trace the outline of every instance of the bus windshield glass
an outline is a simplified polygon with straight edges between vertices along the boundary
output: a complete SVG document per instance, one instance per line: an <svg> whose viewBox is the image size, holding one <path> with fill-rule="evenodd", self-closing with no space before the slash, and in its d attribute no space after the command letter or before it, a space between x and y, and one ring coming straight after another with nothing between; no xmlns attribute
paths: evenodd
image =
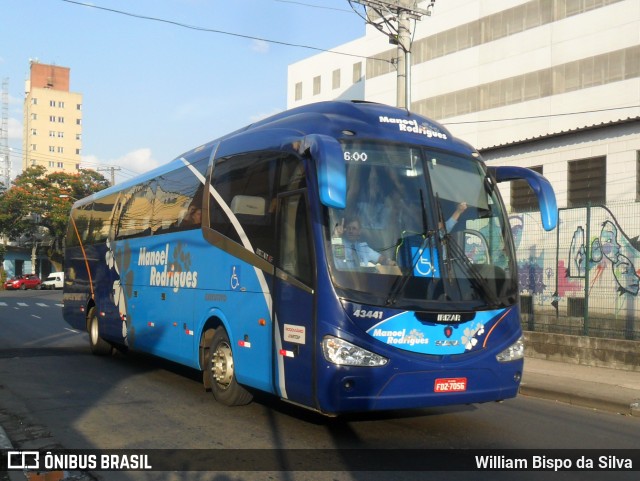
<svg viewBox="0 0 640 481"><path fill-rule="evenodd" d="M517 294L517 280L512 242L506 225L507 220L496 190L481 161L474 158L406 145L351 141L342 143L347 169L347 204L345 209L326 208L326 235L329 267L334 284L342 296L355 302L417 310L440 309L488 309L514 304Z"/></svg>

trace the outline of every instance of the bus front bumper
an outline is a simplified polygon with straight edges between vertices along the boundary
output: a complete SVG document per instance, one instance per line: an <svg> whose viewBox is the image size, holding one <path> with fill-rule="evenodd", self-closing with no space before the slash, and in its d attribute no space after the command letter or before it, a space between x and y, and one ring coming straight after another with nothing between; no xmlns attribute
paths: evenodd
<svg viewBox="0 0 640 481"><path fill-rule="evenodd" d="M363 372L361 368L335 369L333 374L318 391L318 399L321 410L328 413L424 408L451 405L481 403L502 400L515 397L518 392L523 369L523 360L518 360L507 363L497 363L493 366L468 368L454 368L410 371L398 370L390 373L388 368L370 368L370 372Z"/></svg>

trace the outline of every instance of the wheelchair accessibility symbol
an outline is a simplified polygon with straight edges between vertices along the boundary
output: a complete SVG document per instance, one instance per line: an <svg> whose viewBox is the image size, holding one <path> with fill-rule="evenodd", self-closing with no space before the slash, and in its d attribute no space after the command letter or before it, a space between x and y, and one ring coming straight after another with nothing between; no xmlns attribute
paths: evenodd
<svg viewBox="0 0 640 481"><path fill-rule="evenodd" d="M236 290L239 286L240 284L240 280L239 276L240 272L240 267L238 266L232 266L232 269L230 281L230 286L232 290Z"/></svg>
<svg viewBox="0 0 640 481"><path fill-rule="evenodd" d="M432 265L431 260L424 257L424 251L416 264L416 269L417 273L423 276L428 276L432 275L434 270Z"/></svg>
<svg viewBox="0 0 640 481"><path fill-rule="evenodd" d="M439 277L439 273L437 261L437 258L432 258L431 253L429 249L424 249L418 253L416 248L413 253L414 256L420 254L414 267L414 277Z"/></svg>

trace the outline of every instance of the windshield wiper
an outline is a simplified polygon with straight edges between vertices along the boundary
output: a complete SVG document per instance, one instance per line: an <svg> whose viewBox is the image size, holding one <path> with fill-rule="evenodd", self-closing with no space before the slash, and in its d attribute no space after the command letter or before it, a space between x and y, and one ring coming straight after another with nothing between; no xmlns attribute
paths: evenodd
<svg viewBox="0 0 640 481"><path fill-rule="evenodd" d="M458 263L462 268L463 272L471 282L483 295L487 302L491 306L497 307L502 304L496 293L491 287L487 281L482 275L477 268L470 260L465 253L464 250L456 241L447 243L451 253L451 260ZM449 236L449 234L444 235Z"/></svg>
<svg viewBox="0 0 640 481"><path fill-rule="evenodd" d="M443 257L443 262L447 270L447 276L452 284L454 277L452 262L457 262L462 268L463 272L475 287L481 292L491 305L496 306L501 305L497 295L491 288L486 280L480 273L476 267L465 254L464 250L455 240L451 241L451 235L448 233L441 206L438 194L436 192L436 198L439 221L439 225L442 232L441 238ZM459 294L462 294L459 281L458 283Z"/></svg>
<svg viewBox="0 0 640 481"><path fill-rule="evenodd" d="M428 230L428 225L426 209L424 201L424 195L421 188L419 192L423 227L423 231L421 235L423 239L420 246L416 252L415 257L412 257L410 262L411 266L404 272L400 278L395 281L391 288L388 296L385 302L387 306L395 304L397 298L404 289L415 269L417 264L422 257L422 253L436 232Z"/></svg>
<svg viewBox="0 0 640 481"><path fill-rule="evenodd" d="M439 239L441 247L443 264L447 272L447 278L450 284L453 283L454 276L451 263L449 261L448 249L450 240L440 201L439 194L436 192L436 204L438 216Z"/></svg>

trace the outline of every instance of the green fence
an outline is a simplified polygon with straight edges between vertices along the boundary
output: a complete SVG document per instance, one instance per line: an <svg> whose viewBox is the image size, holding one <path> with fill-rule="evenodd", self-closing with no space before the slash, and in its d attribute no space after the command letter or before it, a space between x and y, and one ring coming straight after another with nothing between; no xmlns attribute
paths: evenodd
<svg viewBox="0 0 640 481"><path fill-rule="evenodd" d="M619 339L640 340L640 298L639 294L640 268L640 206L636 201L604 205L559 209L559 227L551 232L543 231L538 213L511 213L510 220L517 249L523 330L548 332Z"/></svg>

